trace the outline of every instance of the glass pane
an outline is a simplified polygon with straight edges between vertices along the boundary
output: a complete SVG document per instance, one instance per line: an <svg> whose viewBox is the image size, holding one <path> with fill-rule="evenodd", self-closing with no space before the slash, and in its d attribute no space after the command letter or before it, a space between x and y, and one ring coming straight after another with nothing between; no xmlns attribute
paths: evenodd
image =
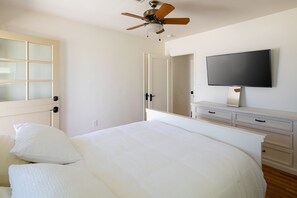
<svg viewBox="0 0 297 198"><path fill-rule="evenodd" d="M30 82L29 85L29 99L38 99L51 98L52 96L52 82Z"/></svg>
<svg viewBox="0 0 297 198"><path fill-rule="evenodd" d="M29 80L52 80L52 64L34 63L30 63L29 66Z"/></svg>
<svg viewBox="0 0 297 198"><path fill-rule="evenodd" d="M26 80L26 66L25 62L8 62L0 61L0 80Z"/></svg>
<svg viewBox="0 0 297 198"><path fill-rule="evenodd" d="M21 83L15 84L11 83L7 83L5 84L0 84L0 100L1 102L6 101L10 101L25 100L26 94L26 88L25 83Z"/></svg>
<svg viewBox="0 0 297 198"><path fill-rule="evenodd" d="M0 58L4 58L19 59L26 59L26 45L24 41L17 41L5 39L0 39Z"/></svg>
<svg viewBox="0 0 297 198"><path fill-rule="evenodd" d="M49 61L52 61L52 46L46 45L37 44L33 43L29 43L29 60Z"/></svg>

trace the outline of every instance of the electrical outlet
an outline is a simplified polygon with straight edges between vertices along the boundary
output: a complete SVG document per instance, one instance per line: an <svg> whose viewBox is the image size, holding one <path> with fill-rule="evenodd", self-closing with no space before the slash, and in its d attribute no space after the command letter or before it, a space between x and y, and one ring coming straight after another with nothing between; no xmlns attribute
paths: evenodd
<svg viewBox="0 0 297 198"><path fill-rule="evenodd" d="M93 120L92 123L92 127L94 128L98 128L99 122L98 120Z"/></svg>

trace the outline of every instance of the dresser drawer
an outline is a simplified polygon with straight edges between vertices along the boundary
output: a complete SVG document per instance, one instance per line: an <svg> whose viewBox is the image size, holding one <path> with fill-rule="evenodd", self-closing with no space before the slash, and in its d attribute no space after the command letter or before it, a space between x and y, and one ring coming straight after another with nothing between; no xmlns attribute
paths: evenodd
<svg viewBox="0 0 297 198"><path fill-rule="evenodd" d="M266 135L265 139L265 143L268 143L273 145L280 146L285 148L292 149L293 147L293 134L291 133L284 133L270 132L266 130L255 129L250 127L246 127L244 124L243 126L239 124L236 126L250 131L250 132L254 132L253 131L257 133L264 134Z"/></svg>
<svg viewBox="0 0 297 198"><path fill-rule="evenodd" d="M250 114L245 114L237 113L235 122L239 124L241 123L245 123L253 125L251 127L257 128L257 126L283 130L286 131L292 132L293 128L293 124L292 121L287 120L275 119L269 118L262 116L257 116Z"/></svg>
<svg viewBox="0 0 297 198"><path fill-rule="evenodd" d="M208 108L203 108L199 107L198 109L197 107L198 116L219 120L231 123L231 112L227 111L214 109Z"/></svg>
<svg viewBox="0 0 297 198"><path fill-rule="evenodd" d="M287 148L292 149L293 141L292 134L283 134L270 132L264 131L265 135L266 133L265 142L268 143L273 144L279 146Z"/></svg>
<svg viewBox="0 0 297 198"><path fill-rule="evenodd" d="M292 152L288 152L276 149L269 147L266 145L267 146L263 146L262 151L263 149L262 155L263 159L269 160L277 163L292 167L292 165L293 157Z"/></svg>

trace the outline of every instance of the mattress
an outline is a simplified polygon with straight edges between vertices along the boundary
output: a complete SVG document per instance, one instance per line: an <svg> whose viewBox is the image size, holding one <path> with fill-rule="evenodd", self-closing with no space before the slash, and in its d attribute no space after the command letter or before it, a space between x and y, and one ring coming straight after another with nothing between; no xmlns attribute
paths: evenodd
<svg viewBox="0 0 297 198"><path fill-rule="evenodd" d="M266 184L261 169L253 159L243 152L236 148L209 138L199 134L195 133L157 121L144 121L98 131L80 136L75 137L71 139L74 145L82 156L86 168L107 186L117 198L123 198L180 198L215 197L230 198L234 197L239 198L243 197L259 198L265 196Z"/></svg>

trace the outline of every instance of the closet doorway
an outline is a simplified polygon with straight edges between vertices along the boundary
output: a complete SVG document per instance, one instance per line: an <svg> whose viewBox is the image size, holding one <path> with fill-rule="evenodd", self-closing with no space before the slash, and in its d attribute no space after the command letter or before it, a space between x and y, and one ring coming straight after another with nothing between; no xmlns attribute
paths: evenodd
<svg viewBox="0 0 297 198"><path fill-rule="evenodd" d="M171 58L172 72L172 84L171 82L172 90L172 112L176 114L187 116L191 117L191 103L194 102L194 55L192 54L188 54L190 55L175 56Z"/></svg>

